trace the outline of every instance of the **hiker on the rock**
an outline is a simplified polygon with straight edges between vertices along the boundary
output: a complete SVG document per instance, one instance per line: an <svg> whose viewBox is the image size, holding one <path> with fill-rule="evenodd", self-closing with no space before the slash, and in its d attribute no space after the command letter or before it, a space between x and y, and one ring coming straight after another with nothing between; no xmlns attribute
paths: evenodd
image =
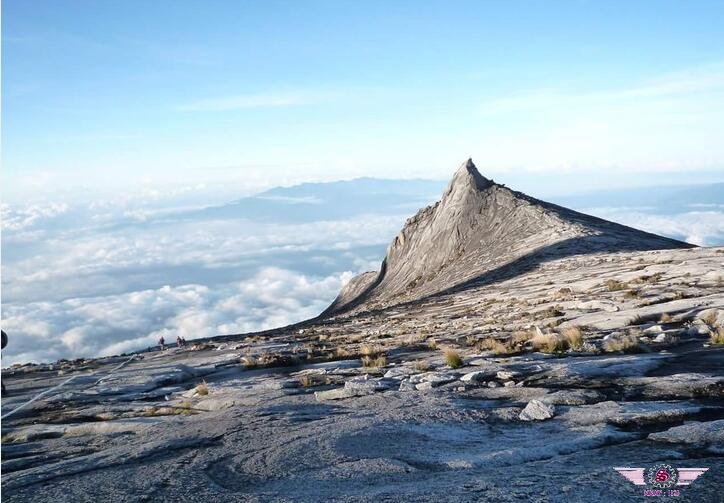
<svg viewBox="0 0 724 503"><path fill-rule="evenodd" d="M1 333L1 348L4 349L8 342L8 338L7 334L3 331L0 331ZM0 383L2 388L1 392L3 397L7 394L6 389L4 383Z"/></svg>
<svg viewBox="0 0 724 503"><path fill-rule="evenodd" d="M159 346L161 351L163 351L165 348L164 343L165 345L165 340L163 336L162 335L159 339Z"/></svg>
<svg viewBox="0 0 724 503"><path fill-rule="evenodd" d="M178 348L182 348L184 346L184 342L183 338L179 335L178 337L177 335L177 346Z"/></svg>

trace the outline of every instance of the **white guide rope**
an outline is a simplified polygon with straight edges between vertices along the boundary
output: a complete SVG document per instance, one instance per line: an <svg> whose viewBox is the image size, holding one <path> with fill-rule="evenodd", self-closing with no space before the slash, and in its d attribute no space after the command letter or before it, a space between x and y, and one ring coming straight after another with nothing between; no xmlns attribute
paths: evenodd
<svg viewBox="0 0 724 503"><path fill-rule="evenodd" d="M59 384L38 394L34 397L0 417L3 420L47 395L67 384L77 377L94 375L99 370L96 370L88 374L75 374ZM97 385L109 377L115 372L131 362L136 356L134 353L128 360L126 360L109 371L108 374L94 382L89 388Z"/></svg>

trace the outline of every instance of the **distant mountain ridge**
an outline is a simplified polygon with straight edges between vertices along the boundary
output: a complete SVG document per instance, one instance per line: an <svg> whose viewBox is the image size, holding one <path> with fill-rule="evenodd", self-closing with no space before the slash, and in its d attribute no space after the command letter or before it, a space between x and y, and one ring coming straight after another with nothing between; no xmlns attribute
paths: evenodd
<svg viewBox="0 0 724 503"><path fill-rule="evenodd" d="M487 179L479 173L472 160L468 160L456 172L439 202L422 209L409 219L390 245L378 273L365 273L352 280L323 315L332 315L351 309L373 309L419 299L455 288L496 272L504 275L507 267L531 267L528 263L560 257L602 251L627 251L694 247L687 243L641 231L533 198Z"/></svg>

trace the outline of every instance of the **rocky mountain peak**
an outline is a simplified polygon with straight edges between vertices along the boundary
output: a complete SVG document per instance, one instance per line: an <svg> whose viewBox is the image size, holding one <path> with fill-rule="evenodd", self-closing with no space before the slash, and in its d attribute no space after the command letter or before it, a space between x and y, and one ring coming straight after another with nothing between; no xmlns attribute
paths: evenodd
<svg viewBox="0 0 724 503"><path fill-rule="evenodd" d="M493 181L488 179L481 175L471 158L469 158L466 162L461 165L455 173L446 191L446 193L459 190L470 190L475 189L479 191L494 185Z"/></svg>
<svg viewBox="0 0 724 503"><path fill-rule="evenodd" d="M407 221L401 231L391 242L379 272L363 274L351 282L323 314L328 315L350 310L368 310L421 299L460 288L518 274L536 267L539 263L569 256L605 251L628 251L692 247L686 243L644 232L542 201L499 185L481 175L469 158L455 173L438 203L422 209Z"/></svg>

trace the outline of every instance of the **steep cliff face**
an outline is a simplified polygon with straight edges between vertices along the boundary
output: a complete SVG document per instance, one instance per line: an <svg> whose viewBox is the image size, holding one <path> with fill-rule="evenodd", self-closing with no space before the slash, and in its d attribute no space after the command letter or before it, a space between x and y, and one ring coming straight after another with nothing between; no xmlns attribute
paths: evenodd
<svg viewBox="0 0 724 503"><path fill-rule="evenodd" d="M337 314L347 310L366 310L414 300L462 286L506 267L511 268L517 264L597 251L617 251L680 248L692 245L627 227L535 199L497 184L481 175L470 159L457 170L440 201L421 210L407 222L389 246L380 271L376 273L365 273L352 280L323 315Z"/></svg>

